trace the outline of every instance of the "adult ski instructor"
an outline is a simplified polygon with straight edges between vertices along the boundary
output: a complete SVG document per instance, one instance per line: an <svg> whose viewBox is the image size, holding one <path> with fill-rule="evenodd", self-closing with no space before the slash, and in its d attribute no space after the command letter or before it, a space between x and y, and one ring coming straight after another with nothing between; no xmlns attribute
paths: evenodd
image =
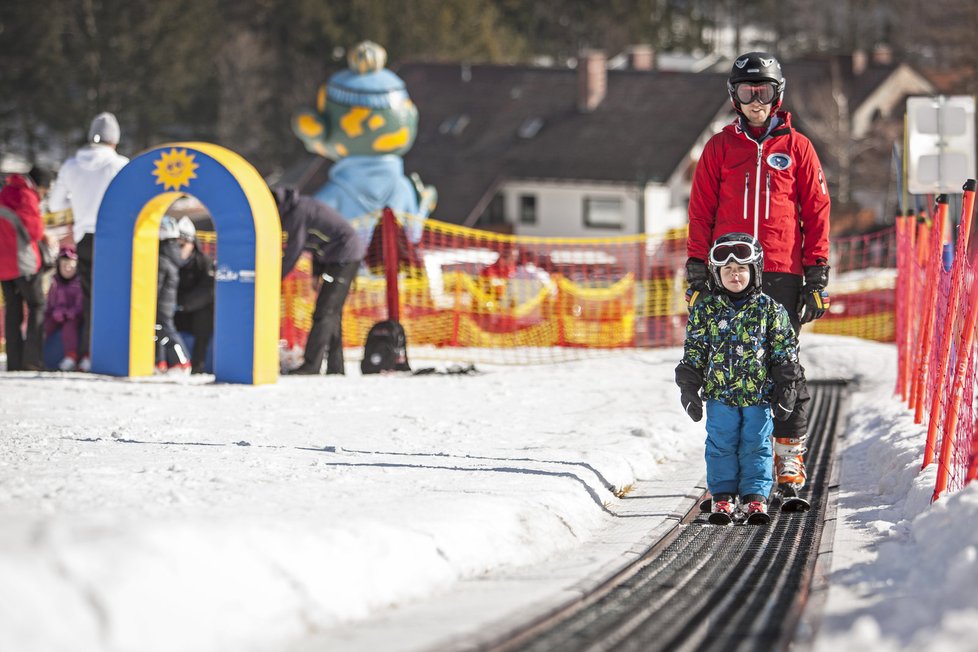
<svg viewBox="0 0 978 652"><path fill-rule="evenodd" d="M726 87L737 118L709 140L695 169L688 211L689 221L686 272L690 307L705 293L713 292L706 262L711 245L718 237L731 232L745 232L756 236L764 250L763 291L786 307L796 335L802 325L822 316L827 308L830 199L821 166L810 140L792 127L790 113L778 110L784 98L785 81L779 61L767 52L749 52L735 59ZM802 371L797 381L798 399L789 419L775 422L775 461L777 486L784 496L795 496L806 480L804 457L810 398Z"/></svg>

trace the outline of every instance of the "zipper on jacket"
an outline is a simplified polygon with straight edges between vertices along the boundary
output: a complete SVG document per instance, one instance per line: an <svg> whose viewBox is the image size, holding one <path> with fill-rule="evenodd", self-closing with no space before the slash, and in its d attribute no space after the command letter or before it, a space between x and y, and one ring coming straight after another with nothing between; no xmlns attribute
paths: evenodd
<svg viewBox="0 0 978 652"><path fill-rule="evenodd" d="M749 172L745 172L745 182L743 202L743 218L745 221L748 220L748 210L749 188L750 184L749 177Z"/></svg>
<svg viewBox="0 0 978 652"><path fill-rule="evenodd" d="M756 172L755 196L754 209L754 229L753 233L754 237L759 239L759 222L760 200L761 185L760 185L762 166L762 156L763 148L761 143L757 143L757 151L758 149Z"/></svg>
<svg viewBox="0 0 978 652"><path fill-rule="evenodd" d="M766 174L766 190L765 213L765 220L768 221L770 212L771 182L771 174L769 170Z"/></svg>

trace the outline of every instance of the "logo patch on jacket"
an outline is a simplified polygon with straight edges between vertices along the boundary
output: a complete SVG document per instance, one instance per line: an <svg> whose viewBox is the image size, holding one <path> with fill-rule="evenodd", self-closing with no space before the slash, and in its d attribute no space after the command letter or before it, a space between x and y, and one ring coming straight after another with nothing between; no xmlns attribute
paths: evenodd
<svg viewBox="0 0 978 652"><path fill-rule="evenodd" d="M777 170L787 170L792 164L792 159L786 153L771 153L766 160L768 165Z"/></svg>

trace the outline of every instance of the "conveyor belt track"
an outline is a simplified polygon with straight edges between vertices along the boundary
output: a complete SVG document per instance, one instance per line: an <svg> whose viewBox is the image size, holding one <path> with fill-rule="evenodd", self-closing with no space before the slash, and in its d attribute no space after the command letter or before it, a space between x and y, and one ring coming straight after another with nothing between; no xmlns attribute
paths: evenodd
<svg viewBox="0 0 978 652"><path fill-rule="evenodd" d="M802 617L817 560L830 487L834 439L844 416L843 406L848 396L845 381L810 381L812 397L807 460L809 482L806 492L813 509L808 513L776 514L770 526L708 526L695 507L675 528L637 560L604 582L597 590L545 618L532 623L487 648L496 652L613 651L695 650L700 651L787 650Z"/></svg>

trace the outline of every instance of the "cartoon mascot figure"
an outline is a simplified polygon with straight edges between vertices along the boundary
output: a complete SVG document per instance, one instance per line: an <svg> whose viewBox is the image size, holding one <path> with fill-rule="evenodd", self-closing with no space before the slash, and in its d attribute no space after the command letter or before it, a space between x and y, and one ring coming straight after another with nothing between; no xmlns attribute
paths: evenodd
<svg viewBox="0 0 978 652"><path fill-rule="evenodd" d="M420 239L423 221L434 208L437 198L435 189L422 183L417 174L405 175L402 156L411 148L417 133L418 111L408 94L403 80L385 67L387 55L383 46L365 40L348 53L348 68L333 75L317 92L315 110L303 109L294 116L292 128L309 151L333 160L328 182L315 193L316 198L333 207L349 219L380 211L384 207L422 218L407 221L408 237L415 242Z"/></svg>

